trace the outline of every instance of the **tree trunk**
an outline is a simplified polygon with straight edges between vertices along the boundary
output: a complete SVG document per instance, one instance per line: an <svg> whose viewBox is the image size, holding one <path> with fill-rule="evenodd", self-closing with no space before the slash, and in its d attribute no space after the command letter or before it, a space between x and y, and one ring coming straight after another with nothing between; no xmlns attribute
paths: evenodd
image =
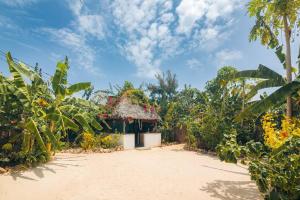
<svg viewBox="0 0 300 200"><path fill-rule="evenodd" d="M242 110L240 111L244 112L245 108L245 94L246 96L245 91L245 86L246 82L243 78L242 83ZM243 117L241 121L241 126L243 126Z"/></svg>
<svg viewBox="0 0 300 200"><path fill-rule="evenodd" d="M289 27L288 22L287 16L284 16L283 21L284 19L284 26L286 45L286 51L285 55L286 65L286 75L287 81L288 83L292 82L292 74L291 57L291 50L290 43L291 35L291 31ZM292 99L290 95L287 98L286 110L286 114L288 118L291 118L292 116Z"/></svg>
<svg viewBox="0 0 300 200"><path fill-rule="evenodd" d="M300 47L299 45L298 58L297 56L298 66L298 77L300 74L300 62L299 64L300 58Z"/></svg>

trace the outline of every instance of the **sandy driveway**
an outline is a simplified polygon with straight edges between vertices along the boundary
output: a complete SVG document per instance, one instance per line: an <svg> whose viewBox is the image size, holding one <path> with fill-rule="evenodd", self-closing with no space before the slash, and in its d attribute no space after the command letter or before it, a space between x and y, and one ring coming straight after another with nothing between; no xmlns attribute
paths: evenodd
<svg viewBox="0 0 300 200"><path fill-rule="evenodd" d="M190 200L200 199L207 200L213 199L230 200L251 200L260 199L258 191L254 183L251 182L248 173L244 166L222 163L216 158L209 156L181 150L181 146L171 146L173 147L157 148L150 150L134 150L104 154L58 154L54 161L26 172L9 175L4 175L0 176L0 200L71 200L112 200L127 199L158 200Z"/></svg>

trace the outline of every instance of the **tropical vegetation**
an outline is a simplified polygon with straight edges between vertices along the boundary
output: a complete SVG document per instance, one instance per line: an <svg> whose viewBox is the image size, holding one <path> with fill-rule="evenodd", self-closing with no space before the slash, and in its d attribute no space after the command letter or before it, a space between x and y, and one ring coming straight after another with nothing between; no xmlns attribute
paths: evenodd
<svg viewBox="0 0 300 200"><path fill-rule="evenodd" d="M10 53L6 56L11 78L0 74L0 166L24 163L34 165L40 162L46 162L55 151L67 146L79 146L85 150L99 147L108 148L114 148L118 145L119 135L98 134L103 130L103 125L108 126L102 118L103 114L111 112L112 107L102 106L100 102L110 94L118 98L126 97L131 99L132 103L147 107L155 107L158 111L162 120L160 126L163 142L185 142L187 149L194 150L202 149L215 152L222 161L236 163L240 161L247 165L252 178L266 199L275 200L293 200L300 199L300 55L294 59L298 63L298 67L292 66L292 55L291 44L300 24L299 18L300 0L251 0L248 4L248 14L255 19L255 23L250 33L249 40L254 41L258 40L265 46L274 52L286 73L282 75L273 70L274 66L270 67L260 64L257 69L239 71L231 66L225 66L219 69L215 78L207 82L202 91L189 85L185 85L183 89L179 90L177 76L170 71L156 76L157 83L136 88L131 82L125 81L123 86L115 86L109 90L94 92L94 87L89 83L79 83L70 85L67 80L69 65L67 57L63 62L57 62L55 74L45 82L39 69L32 69L24 64L15 62ZM83 98L76 98L72 95L78 92L83 92ZM279 41L281 31L284 36L284 42ZM268 89L270 94L262 93L262 89Z"/></svg>
<svg viewBox="0 0 300 200"><path fill-rule="evenodd" d="M98 130L102 130L101 121L96 115L101 112L101 108L89 101L72 97L73 94L91 87L91 83L78 83L70 85L67 80L67 76L69 65L67 57L63 62L57 62L56 70L53 76L47 81L43 80L41 74L22 63L15 62L10 53L7 53L7 64L12 77L6 77L0 74L0 113L0 134L1 138L0 143L1 150L0 157L0 166L22 164L34 165L40 162L46 162L55 151L61 148L68 141L69 137L68 131L73 131L79 136L87 132L93 134Z"/></svg>

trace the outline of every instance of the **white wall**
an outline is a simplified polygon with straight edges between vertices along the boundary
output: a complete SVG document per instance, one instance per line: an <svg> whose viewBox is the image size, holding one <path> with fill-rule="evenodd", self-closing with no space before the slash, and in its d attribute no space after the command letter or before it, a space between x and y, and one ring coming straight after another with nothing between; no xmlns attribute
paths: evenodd
<svg viewBox="0 0 300 200"><path fill-rule="evenodd" d="M144 147L154 147L161 146L161 133L145 133L144 136Z"/></svg>
<svg viewBox="0 0 300 200"><path fill-rule="evenodd" d="M124 148L125 149L134 149L135 147L135 135L133 134L121 134L120 140L119 142Z"/></svg>

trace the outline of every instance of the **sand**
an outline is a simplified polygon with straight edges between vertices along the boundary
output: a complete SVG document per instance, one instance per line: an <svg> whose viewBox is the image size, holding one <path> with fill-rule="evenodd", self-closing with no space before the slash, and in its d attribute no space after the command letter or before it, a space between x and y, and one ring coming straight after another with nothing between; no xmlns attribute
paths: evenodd
<svg viewBox="0 0 300 200"><path fill-rule="evenodd" d="M182 145L175 145L175 146L160 148L154 148L150 150L132 150L103 154L98 153L90 154L70 154L62 153L55 156L54 160L46 164L30 170L20 173L0 175L0 200L113 200L127 199L160 200L193 200L197 199L210 200L216 199L223 200L249 200L262 199L255 184L251 181L249 175L245 166L224 163L219 161L216 157L182 150Z"/></svg>

